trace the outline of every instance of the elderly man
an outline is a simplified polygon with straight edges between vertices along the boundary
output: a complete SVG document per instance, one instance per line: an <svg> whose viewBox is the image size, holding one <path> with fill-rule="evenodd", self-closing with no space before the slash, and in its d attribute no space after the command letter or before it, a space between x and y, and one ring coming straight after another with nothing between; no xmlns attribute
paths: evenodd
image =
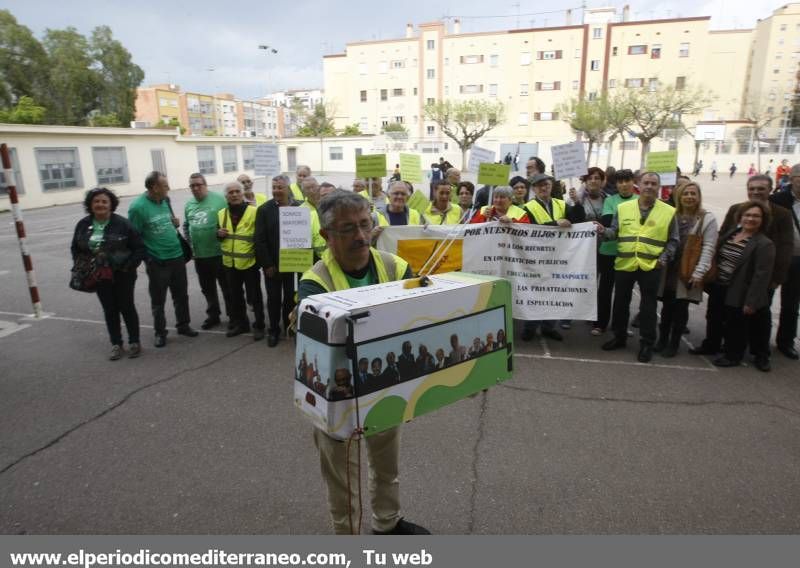
<svg viewBox="0 0 800 568"><path fill-rule="evenodd" d="M397 256L370 248L372 222L369 202L358 194L344 191L334 191L319 204L322 233L328 247L321 260L302 276L299 286L299 296L301 300L311 295L373 284L411 277L411 273L407 263ZM427 530L402 518L400 514L398 470L399 452L399 428L394 428L366 438L369 473L373 533L378 534L430 534ZM348 443L328 437L322 430L314 428L314 441L320 453L321 470L328 489L329 508L335 532L339 534L351 534L354 530L353 512L357 510L360 499L358 475L358 450L348 452Z"/></svg>
<svg viewBox="0 0 800 568"><path fill-rule="evenodd" d="M797 334L798 309L800 305L800 163L791 167L788 174L790 182L790 191L771 194L770 202L785 209L790 213L793 224L793 241L792 254L786 279L781 285L781 307L779 323L776 339L777 349L787 357L796 361L800 356L794 345L795 338Z"/></svg>
<svg viewBox="0 0 800 568"><path fill-rule="evenodd" d="M324 198L327 195L332 192L336 189L335 185L329 182L324 182L320 184L320 199Z"/></svg>
<svg viewBox="0 0 800 568"><path fill-rule="evenodd" d="M680 240L673 207L659 200L660 176L653 172L646 172L641 177L640 196L638 200L626 201L618 205L611 224L607 229L598 223L597 230L608 240L617 240L618 250L615 262L615 280L616 290L613 307L612 326L615 337L601 346L603 350L612 350L624 348L627 342L627 333L633 287L638 283L641 295L640 310L640 346L638 361L645 363L651 361L657 330L657 298L662 269L675 255Z"/></svg>
<svg viewBox="0 0 800 568"><path fill-rule="evenodd" d="M317 206L321 199L321 186L314 177L308 176L303 180L302 189L304 200L300 205L311 210L311 228L312 246L314 250L315 259L319 259L323 250L325 249L325 241L320 234L320 224L317 210Z"/></svg>
<svg viewBox="0 0 800 568"><path fill-rule="evenodd" d="M255 193L253 189L254 182L252 180L247 174L242 174L236 179L243 186L244 198L248 204L258 207L266 202L266 195Z"/></svg>
<svg viewBox="0 0 800 568"><path fill-rule="evenodd" d="M290 313L294 307L294 273L290 272L280 273L279 268L280 240L279 222L279 207L300 206L299 202L291 198L288 176L280 175L272 178L272 199L257 209L255 227L255 248L258 265L263 269L267 294L267 311L269 322L267 343L270 348L276 346L279 340L282 321L284 327L284 331L288 330Z"/></svg>
<svg viewBox="0 0 800 568"><path fill-rule="evenodd" d="M245 301L245 294L253 309L255 321L253 325L253 336L255 341L263 339L265 332L264 309L254 243L256 208L245 201L242 185L237 181L225 185L225 195L228 206L218 212L218 228L217 235L221 242L222 257L231 297L231 320L233 325L226 334L227 338L250 332L250 323L247 313L247 305Z"/></svg>
<svg viewBox="0 0 800 568"><path fill-rule="evenodd" d="M770 304L775 289L785 283L792 260L794 245L794 230L791 212L785 208L770 202L769 197L772 190L772 177L765 174L757 174L747 180L747 198L768 205L772 218L764 233L775 245L775 256L770 287ZM700 346L689 350L690 354L715 354L720 350L723 336L723 313L725 306L714 299L713 294L709 299L706 314L706 336ZM749 329L751 352L769 353L769 343L771 332L771 315L769 310L763 310L753 322ZM741 203L730 206L718 234L723 235L733 230L737 225L736 218ZM786 345L779 340L779 345ZM791 352L787 355L791 358Z"/></svg>
<svg viewBox="0 0 800 568"><path fill-rule="evenodd" d="M207 317L200 327L205 330L210 329L220 324L220 307L217 287L218 283L223 297L226 313L230 321L230 297L222 261L222 254L217 234L217 213L227 206L226 199L218 193L209 191L204 176L199 173L193 173L189 180L189 187L193 196L185 205L184 216L184 233L191 245L195 267L201 290L206 300L207 306L206 312Z"/></svg>
<svg viewBox="0 0 800 568"><path fill-rule="evenodd" d="M304 195L302 189L302 184L305 179L311 176L311 169L305 165L299 165L296 169L296 182L290 185L290 189L292 193L292 198L300 202L304 201Z"/></svg>
<svg viewBox="0 0 800 568"><path fill-rule="evenodd" d="M171 293L175 312L177 334L191 337L197 336L198 332L191 327L188 294L188 283L182 247L176 229L180 224L179 220L173 215L168 196L169 186L166 176L154 170L145 179L146 192L132 202L128 211L128 218L133 226L141 235L147 251L146 266L149 282L149 290L155 335L154 346L160 348L165 347L167 333L164 307L168 288Z"/></svg>

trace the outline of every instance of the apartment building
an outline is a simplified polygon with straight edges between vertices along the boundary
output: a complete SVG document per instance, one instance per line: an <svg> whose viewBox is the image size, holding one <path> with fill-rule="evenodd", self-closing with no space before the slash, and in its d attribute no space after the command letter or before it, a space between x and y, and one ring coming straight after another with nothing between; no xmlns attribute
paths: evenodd
<svg viewBox="0 0 800 568"><path fill-rule="evenodd" d="M623 89L655 89L663 84L685 89L700 86L712 99L711 105L696 117L683 117L690 125L698 121L730 121L740 119L746 93L757 90L749 85L775 84L776 75L782 90L775 89L776 100L791 90L790 81L797 72L797 58L800 47L800 3L777 9L772 17L758 23L756 30L710 30L710 16L630 21L628 7L618 14L613 8L585 9L582 23L573 26L569 10L564 26L462 34L457 19L449 30L443 21L407 26L405 37L386 40L348 43L344 53L323 56L325 98L336 111L336 128L358 123L363 133L379 134L388 123L405 124L410 137L425 140L443 139L435 124L424 119L423 108L428 101L476 98L503 101L506 121L488 135L493 141L564 141L573 135L558 113L559 105L575 97L593 98ZM618 142L631 150L639 147L634 138ZM766 65L781 53L782 65Z"/></svg>
<svg viewBox="0 0 800 568"><path fill-rule="evenodd" d="M154 126L160 122L167 123L174 119L180 121L180 91L178 86L173 84L159 84L146 87L138 88L137 93L135 113L137 122L141 122L143 126Z"/></svg>
<svg viewBox="0 0 800 568"><path fill-rule="evenodd" d="M316 105L324 102L324 91L320 89L293 89L291 90L281 91L269 94L265 99L269 101L275 106L291 107L297 100L308 111L313 110Z"/></svg>

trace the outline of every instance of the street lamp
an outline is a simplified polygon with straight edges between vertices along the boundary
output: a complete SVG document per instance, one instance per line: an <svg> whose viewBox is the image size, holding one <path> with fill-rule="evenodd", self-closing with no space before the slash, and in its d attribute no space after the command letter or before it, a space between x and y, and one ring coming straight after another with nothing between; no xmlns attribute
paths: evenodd
<svg viewBox="0 0 800 568"><path fill-rule="evenodd" d="M275 48L265 44L259 44L258 47L259 50L264 50L268 54L277 54L278 50ZM267 96L269 96L269 80L268 69L267 72ZM272 129L272 137L274 142L276 136L275 129ZM277 116L276 118L275 126L277 127ZM268 119L266 123L269 123Z"/></svg>

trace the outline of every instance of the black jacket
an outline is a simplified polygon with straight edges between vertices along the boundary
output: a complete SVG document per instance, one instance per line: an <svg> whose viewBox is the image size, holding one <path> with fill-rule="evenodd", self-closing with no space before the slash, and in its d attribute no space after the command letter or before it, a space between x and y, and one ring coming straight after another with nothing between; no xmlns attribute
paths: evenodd
<svg viewBox="0 0 800 568"><path fill-rule="evenodd" d="M124 271L135 271L141 262L146 256L146 249L140 235L126 218L113 213L104 231L104 239L98 250L93 252L89 245L89 240L92 234L92 216L88 215L77 223L71 245L71 253L74 262L79 256L94 256L98 267L110 266L113 270Z"/></svg>
<svg viewBox="0 0 800 568"><path fill-rule="evenodd" d="M262 268L277 267L280 253L279 206L274 199L270 199L257 209L254 237L257 264ZM290 199L289 206L299 206L300 202Z"/></svg>
<svg viewBox="0 0 800 568"><path fill-rule="evenodd" d="M725 304L734 307L749 306L757 310L769 305L769 287L772 280L773 269L775 262L775 244L763 233L756 233L745 246L739 263L736 267L728 285ZM717 248L716 259L719 263L719 254L721 246L739 229L735 228L725 233L720 235Z"/></svg>

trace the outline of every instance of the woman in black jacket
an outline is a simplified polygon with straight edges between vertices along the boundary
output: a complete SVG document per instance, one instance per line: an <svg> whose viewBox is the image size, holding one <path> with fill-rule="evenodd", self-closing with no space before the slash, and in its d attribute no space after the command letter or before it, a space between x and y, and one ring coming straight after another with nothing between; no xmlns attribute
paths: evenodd
<svg viewBox="0 0 800 568"><path fill-rule="evenodd" d="M124 319L128 334L130 359L137 357L142 353L139 338L139 320L134 301L134 291L138 266L146 255L146 250L140 235L125 218L114 213L119 203L118 197L107 188L96 188L87 192L84 201L84 207L88 215L77 223L71 246L72 259L75 263L93 261L99 278L96 291L104 312L105 321L112 345L109 360L119 360L123 355L120 316Z"/></svg>

